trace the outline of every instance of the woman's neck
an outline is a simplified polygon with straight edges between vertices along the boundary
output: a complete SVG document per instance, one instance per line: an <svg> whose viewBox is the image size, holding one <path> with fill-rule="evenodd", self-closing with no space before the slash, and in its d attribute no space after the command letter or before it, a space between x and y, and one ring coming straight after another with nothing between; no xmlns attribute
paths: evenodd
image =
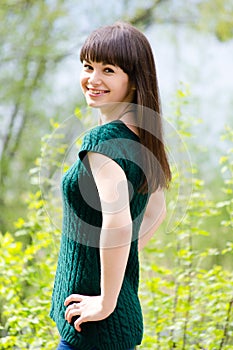
<svg viewBox="0 0 233 350"><path fill-rule="evenodd" d="M107 124L108 123L116 120L120 120L132 131L138 136L139 136L139 131L135 116L135 111L131 109L125 111L116 117L109 117L109 115L102 115L101 113L99 120L99 125Z"/></svg>
<svg viewBox="0 0 233 350"><path fill-rule="evenodd" d="M119 104L116 106L112 106L104 109L100 109L99 121L99 125L102 125L111 122L115 120L119 120L120 119L126 123L131 123L135 124L135 113L134 108L130 105L123 105Z"/></svg>

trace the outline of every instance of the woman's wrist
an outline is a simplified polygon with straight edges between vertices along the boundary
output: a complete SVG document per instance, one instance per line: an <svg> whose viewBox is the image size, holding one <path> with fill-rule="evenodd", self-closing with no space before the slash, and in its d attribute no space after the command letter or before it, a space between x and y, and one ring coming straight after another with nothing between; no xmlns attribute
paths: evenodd
<svg viewBox="0 0 233 350"><path fill-rule="evenodd" d="M117 302L115 299L116 298L110 297L105 296L107 295L101 295L100 298L101 296L101 301L104 312L108 313L110 315L115 309Z"/></svg>

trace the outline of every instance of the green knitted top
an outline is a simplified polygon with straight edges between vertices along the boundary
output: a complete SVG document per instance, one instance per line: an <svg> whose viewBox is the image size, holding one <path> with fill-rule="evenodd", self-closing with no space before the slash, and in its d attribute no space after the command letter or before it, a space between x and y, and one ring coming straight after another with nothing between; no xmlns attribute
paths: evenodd
<svg viewBox="0 0 233 350"><path fill-rule="evenodd" d="M138 249L137 237L149 195L139 193L138 189L143 178L142 157L142 147L137 136L121 121L117 120L94 128L85 135L79 154L78 159L65 174L62 181L63 205L63 225L60 250L52 298L52 303L50 315L57 325L61 337L69 343L81 350L91 350L94 346L99 350L124 350L140 344L142 340L143 330L143 324L140 303L138 297L139 272ZM99 250L98 246L101 229L102 219L101 207L98 193L86 155L88 151L102 153L117 162L125 172L128 182L131 215L133 223L133 231L131 247L122 286L114 312L102 321L82 323L82 332L77 332L72 324L68 323L64 318L65 310L64 301L67 296L74 293L86 295L100 295L100 271L101 271Z"/></svg>

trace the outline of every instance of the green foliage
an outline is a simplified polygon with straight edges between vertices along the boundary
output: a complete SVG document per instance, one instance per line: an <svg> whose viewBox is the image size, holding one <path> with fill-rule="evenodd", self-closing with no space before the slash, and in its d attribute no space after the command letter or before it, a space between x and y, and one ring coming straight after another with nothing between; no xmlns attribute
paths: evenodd
<svg viewBox="0 0 233 350"><path fill-rule="evenodd" d="M221 261L222 256L229 255L232 260L233 244L223 237L232 234L233 200L232 196L233 162L232 143L233 139L232 129L228 126L222 139L229 140L230 148L220 160L224 177L222 185L223 200L219 201L208 198L208 191L203 180L198 178L198 173L193 164L189 170L192 175L192 191L186 211L186 215L178 224L174 232L166 234L166 228L154 237L149 246L142 255L142 270L141 293L146 326L144 340L142 345L143 349L222 349L233 349L233 279L232 266L224 267L213 260L217 257ZM187 99L188 91L182 93L178 92L179 96L177 102L176 117L177 125L185 129L180 131L184 139L189 137L189 132L186 124L183 120L182 109L182 99ZM176 204L176 194L181 178L174 170L172 189L168 199L168 207L174 208ZM215 236L220 234L225 245L222 250L211 243ZM210 217L218 219L213 231L208 222ZM185 204L185 198L179 196L178 202ZM186 178L186 182L190 187L190 178Z"/></svg>
<svg viewBox="0 0 233 350"><path fill-rule="evenodd" d="M216 37L221 41L227 41L232 39L233 35L233 5L232 1L228 0L207 0L199 2L200 13L199 28L202 30L208 30L215 33Z"/></svg>
<svg viewBox="0 0 233 350"><path fill-rule="evenodd" d="M135 11L131 11L128 15L129 19L132 24L144 29L154 23L158 23L183 24L194 27L202 32L209 32L214 34L220 41L224 42L232 39L233 35L233 4L231 0L206 0L185 2L181 0L172 1L160 0L149 0L147 4L140 4Z"/></svg>
<svg viewBox="0 0 233 350"><path fill-rule="evenodd" d="M64 44L67 39L67 32L68 22L62 24L62 28L58 29L64 18L69 15L63 0L50 1L40 0L35 1L21 0L16 1L8 0L2 0L0 6L0 35L1 39L0 52L1 69L0 74L1 83L0 88L1 107L0 114L1 125L0 156L0 165L1 169L0 186L1 197L0 202L0 225L3 230L12 229L12 222L25 211L25 192L31 190L28 178L28 172L33 161L40 151L40 139L42 134L49 131L48 117L55 114L55 106L48 112L48 95L52 85L51 75L60 61L67 57L68 46Z"/></svg>
<svg viewBox="0 0 233 350"><path fill-rule="evenodd" d="M141 349L169 349L190 350L195 349L222 350L233 349L233 279L232 266L228 264L221 264L223 257L232 257L233 243L226 239L232 231L233 204L232 195L233 161L232 139L233 133L231 127L226 127L222 142L229 143L229 150L220 158L220 165L223 177L221 188L222 192L222 200L216 200L211 198L203 180L198 177L198 169L193 163L187 171L186 186L193 188L189 199L181 194L178 200L179 209L185 206L186 212L182 219L176 218L173 231L166 232L166 223L154 237L141 256L141 281L140 296L142 303L145 325L145 333ZM17 219L13 236L8 232L0 236L0 349L20 350L29 349L55 349L59 338L55 325L49 317L50 302L59 246L60 230L52 226L48 214L57 209L48 207L49 203L45 203L40 191L30 195L27 201L27 217ZM186 123L182 108L183 102L188 103L188 89L178 91L175 107L176 120L174 122L184 141L188 142L190 135L189 127ZM168 195L168 212L176 209L181 177L185 174L179 174L174 166L172 187ZM53 168L62 166L59 159L47 157L45 165ZM224 247L215 246L214 237L221 234ZM35 177L42 160L38 159L32 173ZM62 140L59 152L64 155L67 149ZM45 154L54 154L53 150L54 144L49 145ZM208 225L210 217L215 219L215 226ZM47 182L46 189L53 186L53 182ZM49 138L44 138L43 150ZM62 135L62 128L60 133L55 133L58 138ZM80 116L78 108L75 115ZM53 127L60 127L55 123Z"/></svg>
<svg viewBox="0 0 233 350"><path fill-rule="evenodd" d="M46 214L43 209L43 203L39 191L28 198L28 216L26 220L19 218L15 225L16 229L14 238L10 233L1 234L0 241L0 272L1 308L0 349L54 349L57 342L58 336L50 318L49 313L52 285L54 279L55 267L55 262L57 258L58 236L58 232L52 227ZM22 237L27 237L27 243L22 243Z"/></svg>

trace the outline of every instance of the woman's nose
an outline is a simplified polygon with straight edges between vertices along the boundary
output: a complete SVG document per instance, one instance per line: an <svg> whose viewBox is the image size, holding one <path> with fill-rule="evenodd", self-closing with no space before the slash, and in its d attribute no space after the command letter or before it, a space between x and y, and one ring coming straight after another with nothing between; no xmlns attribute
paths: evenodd
<svg viewBox="0 0 233 350"><path fill-rule="evenodd" d="M88 80L88 82L92 84L93 85L97 85L101 83L101 79L100 75L97 71L93 71L90 76Z"/></svg>

